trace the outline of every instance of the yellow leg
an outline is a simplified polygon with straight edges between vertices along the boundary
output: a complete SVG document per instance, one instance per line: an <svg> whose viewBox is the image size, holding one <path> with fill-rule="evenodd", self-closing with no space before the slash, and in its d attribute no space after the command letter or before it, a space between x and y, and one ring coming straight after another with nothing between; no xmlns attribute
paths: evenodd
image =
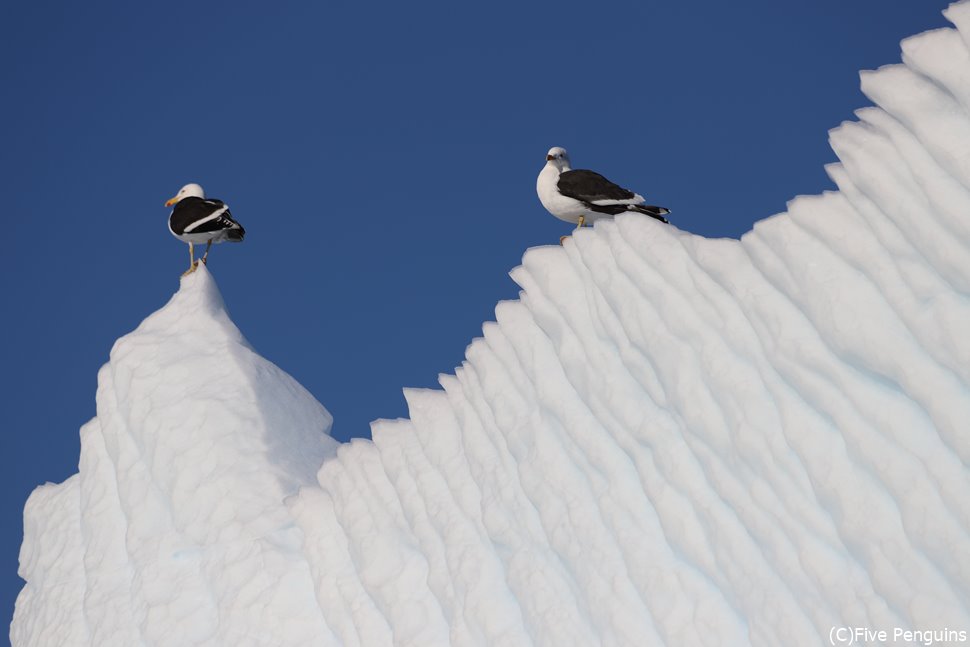
<svg viewBox="0 0 970 647"><path fill-rule="evenodd" d="M190 265L189 269L182 273L182 276L186 276L196 270L196 263L194 259L194 254L193 243L189 243Z"/></svg>
<svg viewBox="0 0 970 647"><path fill-rule="evenodd" d="M584 227L585 221L585 216L580 214L577 225L577 230ZM563 245L564 241L569 237L567 236L560 236L560 245Z"/></svg>
<svg viewBox="0 0 970 647"><path fill-rule="evenodd" d="M204 264L206 264L208 254L212 244L212 240L208 241L206 249L201 261Z"/></svg>

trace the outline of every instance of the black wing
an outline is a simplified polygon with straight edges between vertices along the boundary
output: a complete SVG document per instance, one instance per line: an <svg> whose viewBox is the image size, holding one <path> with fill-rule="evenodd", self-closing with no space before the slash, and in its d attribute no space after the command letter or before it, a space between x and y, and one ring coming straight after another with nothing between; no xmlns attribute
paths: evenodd
<svg viewBox="0 0 970 647"><path fill-rule="evenodd" d="M214 213L226 207L225 203L219 200L188 197L181 200L176 204L170 217L171 230L178 235L184 234L186 228L210 216ZM230 228L238 224L232 219L230 211L226 208L220 215L191 229L191 233L206 233Z"/></svg>
<svg viewBox="0 0 970 647"><path fill-rule="evenodd" d="M561 194L588 203L599 200L628 200L635 197L634 193L615 184L596 172L585 170L572 170L561 173L557 186Z"/></svg>

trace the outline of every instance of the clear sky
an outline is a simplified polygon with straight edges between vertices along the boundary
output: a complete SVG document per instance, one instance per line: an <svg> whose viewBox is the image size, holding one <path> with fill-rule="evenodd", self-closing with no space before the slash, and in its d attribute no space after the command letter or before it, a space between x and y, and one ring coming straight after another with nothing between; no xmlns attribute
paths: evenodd
<svg viewBox="0 0 970 647"><path fill-rule="evenodd" d="M54 3L8 2L0 12L0 72L3 90L0 156L4 243L0 266L4 311L0 341L0 387L4 408L0 595L9 615L22 582L16 575L23 503L33 487L77 472L78 428L95 414L96 375L114 341L167 301L187 264L187 247L168 233L163 202L189 181L201 182L209 196L224 199L248 232L245 243L214 248L209 265L236 323L257 350L292 374L332 411L337 439L368 435L371 419L406 415L402 386L435 387L438 373L451 372L499 300L517 297L508 273L528 247L556 243L570 228L541 209L533 186L548 147L568 147L575 168L591 168L671 209L675 226L707 236L741 236L755 221L784 210L787 199L833 188L822 167L835 159L825 133L868 102L858 89L858 70L899 61L899 39L946 23L940 12L946 4L929 0L617 2L359 3L133 2Z"/></svg>

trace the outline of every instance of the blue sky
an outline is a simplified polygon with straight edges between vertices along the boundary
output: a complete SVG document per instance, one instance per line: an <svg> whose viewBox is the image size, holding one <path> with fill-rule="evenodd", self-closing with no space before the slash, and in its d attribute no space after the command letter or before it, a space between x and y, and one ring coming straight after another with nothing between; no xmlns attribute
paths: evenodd
<svg viewBox="0 0 970 647"><path fill-rule="evenodd" d="M5 411L0 596L9 614L22 583L16 575L22 507L33 486L63 479L77 470L79 426L93 416L96 374L115 340L168 300L187 262L185 245L167 233L165 201L189 180L202 183L210 196L225 199L248 232L244 244L214 248L210 266L236 323L257 350L295 376L334 414L336 438L366 436L371 419L406 415L402 386L435 386L438 373L451 372L499 300L516 297L518 289L506 275L528 247L555 243L570 227L545 213L534 194L535 178L551 145L568 147L575 168L591 168L671 209L675 226L707 236L739 236L758 220L784 210L787 199L833 188L822 168L834 158L825 133L868 102L858 89L858 70L898 62L900 38L946 24L938 2L871 0L695 2L291 3L7 3L0 19L0 71L4 93L0 155L5 244L0 260L0 285L6 304L0 345L0 387Z"/></svg>

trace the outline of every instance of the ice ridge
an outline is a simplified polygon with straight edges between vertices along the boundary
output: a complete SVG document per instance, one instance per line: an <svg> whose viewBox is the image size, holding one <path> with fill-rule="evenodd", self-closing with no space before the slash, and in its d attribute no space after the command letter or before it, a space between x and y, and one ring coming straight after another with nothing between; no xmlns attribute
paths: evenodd
<svg viewBox="0 0 970 647"><path fill-rule="evenodd" d="M187 279L170 303L117 343L99 377L97 418L83 427L79 475L37 489L27 503L20 574L26 581L10 631L14 645L678 645L820 645L848 627L889 632L892 644L923 643L894 631L934 631L956 645L970 633L970 182L970 2L945 11L954 26L904 40L902 63L862 74L862 89L875 104L829 135L840 162L827 168L839 190L791 201L787 212L760 222L740 240L708 240L632 213L575 233L564 246L530 249L512 275L523 290L518 300L500 303L454 375L440 376L442 390L406 390L410 419L374 422L372 437L333 447L328 413L294 381L251 349L227 316L211 276L203 269Z"/></svg>

